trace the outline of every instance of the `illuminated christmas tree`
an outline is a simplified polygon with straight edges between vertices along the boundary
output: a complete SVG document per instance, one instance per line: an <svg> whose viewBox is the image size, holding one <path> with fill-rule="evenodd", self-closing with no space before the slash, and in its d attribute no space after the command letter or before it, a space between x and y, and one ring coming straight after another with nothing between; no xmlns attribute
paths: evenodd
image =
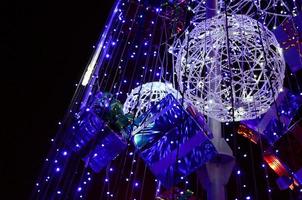
<svg viewBox="0 0 302 200"><path fill-rule="evenodd" d="M253 0L204 0L116 0L93 54L84 72L68 111L55 138L33 192L32 199L180 199L184 200L203 199L276 199L280 194L297 199L302 191L302 139L301 106L302 102L301 77L302 65L301 44L302 22L301 5L300 1L274 0L267 1Z"/></svg>

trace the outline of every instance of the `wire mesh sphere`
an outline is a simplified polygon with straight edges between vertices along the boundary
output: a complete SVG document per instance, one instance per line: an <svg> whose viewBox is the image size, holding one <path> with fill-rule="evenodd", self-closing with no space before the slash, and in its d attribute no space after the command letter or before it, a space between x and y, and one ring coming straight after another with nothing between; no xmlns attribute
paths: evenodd
<svg viewBox="0 0 302 200"><path fill-rule="evenodd" d="M217 14L225 12L226 9L228 14L243 14L251 17L258 20L271 29L274 29L286 20L298 14L299 3L294 1L280 0L217 0L217 6L216 10ZM195 18L194 20L198 21L203 20L207 18L206 14L210 8L207 5L206 1L200 1L199 3L193 10L195 14Z"/></svg>
<svg viewBox="0 0 302 200"><path fill-rule="evenodd" d="M133 89L132 89L131 93L127 95L127 98L124 104L123 109L124 113L131 113L135 114L136 117L149 110L151 106L163 99L166 95L171 94L177 99L181 98L181 96L179 92L175 89L173 87L171 83L155 82L151 82L144 84Z"/></svg>
<svg viewBox="0 0 302 200"><path fill-rule="evenodd" d="M278 94L282 90L285 68L285 64L282 51L274 35L266 27L257 25L257 21L247 16L241 15L236 15L228 16L228 27L226 30L226 16L223 14L196 24L192 29L188 29L182 38L177 39L170 50L175 56L175 70L180 88L184 93L184 98L193 104L203 113L222 122L232 121L233 120L238 121L252 119L266 112Z"/></svg>

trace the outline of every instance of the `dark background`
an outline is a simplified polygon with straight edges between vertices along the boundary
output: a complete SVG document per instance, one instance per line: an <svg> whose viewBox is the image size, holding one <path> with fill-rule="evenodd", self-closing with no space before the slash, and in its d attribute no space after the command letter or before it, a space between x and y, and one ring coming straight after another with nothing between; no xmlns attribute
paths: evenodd
<svg viewBox="0 0 302 200"><path fill-rule="evenodd" d="M53 0L51 1L25 1L17 3L16 8L10 13L14 16L7 17L6 27L0 30L6 37L1 37L5 44L0 46L4 51L5 65L1 65L2 73L2 79L5 88L2 92L1 99L5 100L1 107L5 110L5 120L1 128L1 143L3 148L1 155L1 181L5 187L6 199L28 199L50 146L50 139L55 136L58 122L62 119L76 88L75 84L79 81L89 59L93 52L93 45L97 42L114 0L98 0L76 1L66 0L62 1ZM16 22L10 19L17 19ZM9 69L7 73L3 71Z"/></svg>

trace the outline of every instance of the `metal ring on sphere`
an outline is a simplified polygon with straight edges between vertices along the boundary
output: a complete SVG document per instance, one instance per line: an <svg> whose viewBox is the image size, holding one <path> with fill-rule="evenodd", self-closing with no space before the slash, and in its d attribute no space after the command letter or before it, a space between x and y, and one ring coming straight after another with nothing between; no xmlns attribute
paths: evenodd
<svg viewBox="0 0 302 200"><path fill-rule="evenodd" d="M227 47L227 40L225 14L197 23L193 28L187 30L183 38L177 40L170 51L175 55L175 70L180 88L184 93L184 98L193 104L203 113L222 122L233 121L232 106L234 106L234 120L238 121L256 118L267 111L282 88L285 70L285 63L282 51L273 33L260 24L260 33L257 26L257 21L245 15L234 15L228 16L229 50ZM231 63L231 71L228 62L228 55Z"/></svg>

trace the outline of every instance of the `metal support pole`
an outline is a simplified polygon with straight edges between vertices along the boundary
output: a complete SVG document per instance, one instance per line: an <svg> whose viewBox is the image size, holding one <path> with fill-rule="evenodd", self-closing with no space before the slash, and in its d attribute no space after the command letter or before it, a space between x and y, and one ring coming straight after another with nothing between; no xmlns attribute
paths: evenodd
<svg viewBox="0 0 302 200"><path fill-rule="evenodd" d="M226 200L225 186L228 182L234 166L235 164L235 160L233 156L233 153L231 149L224 139L222 135L222 130L221 123L215 119L209 118L208 121L208 125L212 132L214 137L213 136L212 142L217 149L218 153L217 157L209 162L201 169L199 171L198 175L203 187L207 192L207 200ZM209 19L217 14L217 0L207 0L206 3L207 8L206 11L206 17ZM210 88L214 88L220 83L212 82ZM219 69L214 71L213 77L214 76L218 75L214 73L220 73ZM215 55L212 56L215 57Z"/></svg>

